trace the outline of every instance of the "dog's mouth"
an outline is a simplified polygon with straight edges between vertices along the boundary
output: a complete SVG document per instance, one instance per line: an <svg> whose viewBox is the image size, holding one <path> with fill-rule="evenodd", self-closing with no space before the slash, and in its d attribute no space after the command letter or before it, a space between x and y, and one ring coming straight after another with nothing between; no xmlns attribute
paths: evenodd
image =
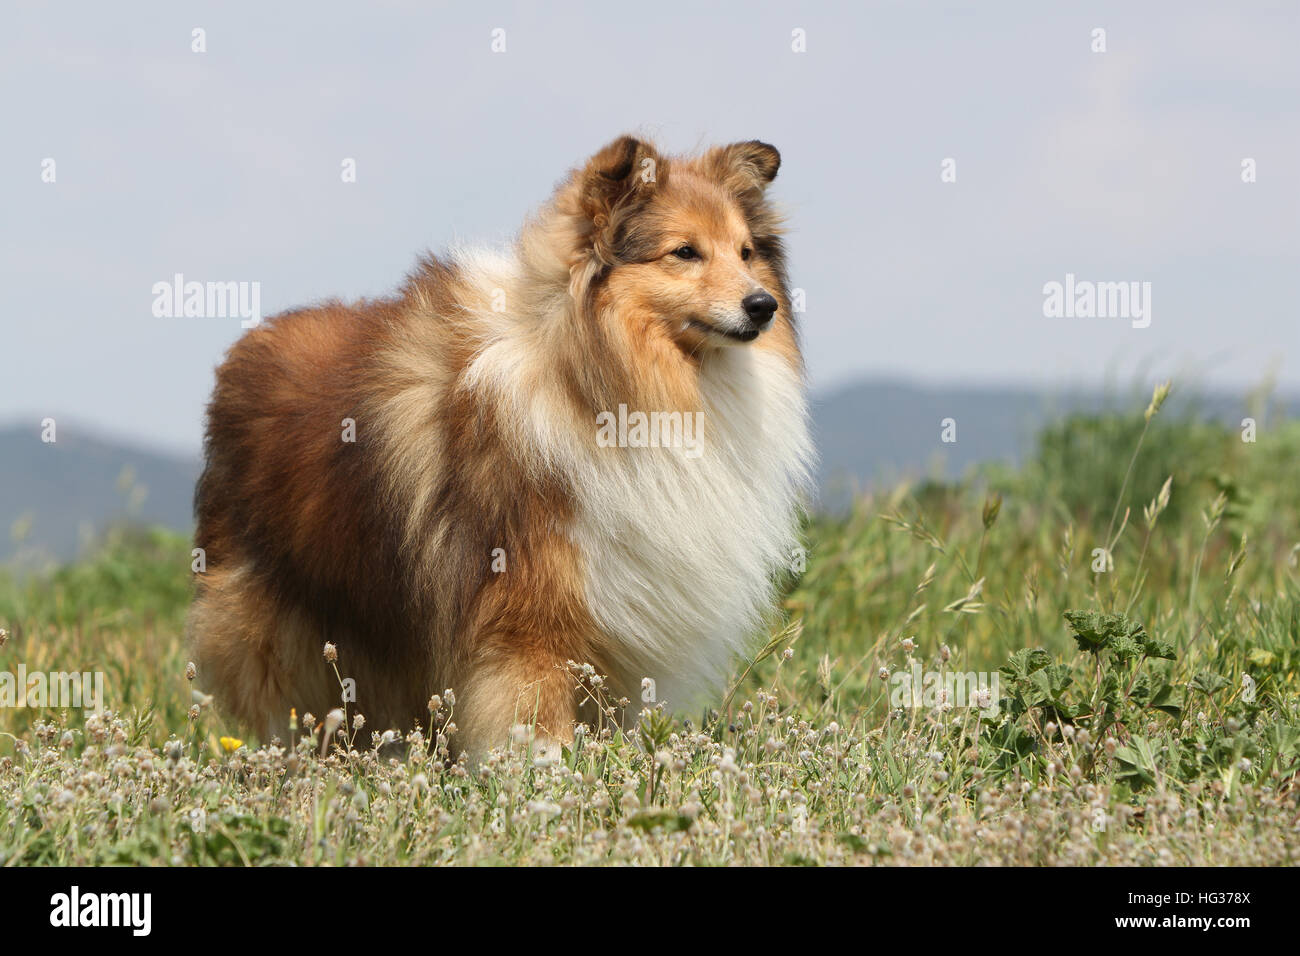
<svg viewBox="0 0 1300 956"><path fill-rule="evenodd" d="M753 328L741 331L734 331L716 327L697 320L688 320L688 326L709 334L745 343L751 342L759 336L760 330Z"/></svg>

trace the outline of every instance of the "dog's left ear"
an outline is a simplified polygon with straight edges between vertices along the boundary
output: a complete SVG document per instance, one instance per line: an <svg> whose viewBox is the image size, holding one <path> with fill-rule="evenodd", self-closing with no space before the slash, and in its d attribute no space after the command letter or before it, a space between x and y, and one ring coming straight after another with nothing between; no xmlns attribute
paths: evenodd
<svg viewBox="0 0 1300 956"><path fill-rule="evenodd" d="M708 172L744 202L755 202L761 200L766 187L775 177L780 167L781 159L778 150L769 144L755 140L714 148L704 155L703 164Z"/></svg>

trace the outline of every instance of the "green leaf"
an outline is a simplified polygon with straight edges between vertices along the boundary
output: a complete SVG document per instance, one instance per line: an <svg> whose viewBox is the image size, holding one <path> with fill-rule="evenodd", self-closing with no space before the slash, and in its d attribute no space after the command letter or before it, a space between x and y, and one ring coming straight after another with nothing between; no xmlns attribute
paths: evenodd
<svg viewBox="0 0 1300 956"><path fill-rule="evenodd" d="M1157 766L1154 746L1147 737L1133 736L1129 744L1120 747L1114 752L1118 767L1116 778L1136 790L1146 786L1154 785L1159 772Z"/></svg>
<svg viewBox="0 0 1300 956"><path fill-rule="evenodd" d="M1162 681L1151 695L1145 706L1158 710L1176 718L1180 716L1183 708L1182 697L1177 688L1166 681Z"/></svg>
<svg viewBox="0 0 1300 956"><path fill-rule="evenodd" d="M1171 660L1176 660L1176 653L1172 643L1150 636L1146 636L1143 642L1144 652L1147 657Z"/></svg>
<svg viewBox="0 0 1300 956"><path fill-rule="evenodd" d="M1221 676L1205 669L1199 673L1187 684L1190 689L1199 691L1211 697L1230 686L1230 682Z"/></svg>
<svg viewBox="0 0 1300 956"><path fill-rule="evenodd" d="M1278 658L1273 652L1263 648L1255 647L1250 649L1247 655L1247 659L1253 664L1264 669L1271 669Z"/></svg>
<svg viewBox="0 0 1300 956"><path fill-rule="evenodd" d="M845 832L837 835L837 841L851 851L855 853L860 853L867 852L869 845L861 836L849 832Z"/></svg>
<svg viewBox="0 0 1300 956"><path fill-rule="evenodd" d="M999 673L1009 681L1013 683L1024 681L1032 673L1050 665L1052 661L1051 655L1043 648L1025 648L1012 653L1005 664L999 668Z"/></svg>
<svg viewBox="0 0 1300 956"><path fill-rule="evenodd" d="M689 817L666 808L647 808L638 811L629 816L626 821L628 826L648 832L656 828L663 828L665 832L677 832L689 829L692 821Z"/></svg>
<svg viewBox="0 0 1300 956"><path fill-rule="evenodd" d="M1064 612L1064 616L1074 632L1073 636L1081 650L1097 654L1104 649L1112 649L1122 660L1142 653L1147 637L1144 626L1130 620L1123 614L1108 614L1090 610L1074 610Z"/></svg>

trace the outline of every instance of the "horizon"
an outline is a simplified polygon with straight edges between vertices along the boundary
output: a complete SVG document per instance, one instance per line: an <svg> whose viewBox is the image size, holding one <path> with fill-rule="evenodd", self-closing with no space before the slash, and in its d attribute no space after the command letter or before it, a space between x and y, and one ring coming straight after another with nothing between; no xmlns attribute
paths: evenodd
<svg viewBox="0 0 1300 956"><path fill-rule="evenodd" d="M858 388L880 388L927 393L958 392L980 393L998 397L1040 398L1047 402L1071 399L1098 401L1108 403L1132 399L1146 402L1157 379L1102 383L1091 386L1085 383L1060 385L1050 388L1029 383L963 382L928 382L923 379L881 375L859 377L821 389L811 388L809 395L810 414L816 419L815 409L824 408ZM202 440L190 446L173 445L152 441L149 436L131 431L123 431L75 416L28 414L0 417L0 433L27 430L39 441L42 417L54 417L59 431L122 449L176 459L189 458L202 461ZM1246 401L1259 394L1267 396L1274 405L1289 410L1300 406L1300 389L1288 390L1264 381L1248 388L1181 386L1174 379L1169 404L1170 410L1176 411L1187 404ZM1142 410L1134 405L1134 414Z"/></svg>

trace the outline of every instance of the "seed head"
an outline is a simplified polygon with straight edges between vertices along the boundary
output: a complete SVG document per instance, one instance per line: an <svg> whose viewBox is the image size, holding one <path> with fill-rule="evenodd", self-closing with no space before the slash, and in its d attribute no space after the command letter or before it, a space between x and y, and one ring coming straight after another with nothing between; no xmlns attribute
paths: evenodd
<svg viewBox="0 0 1300 956"><path fill-rule="evenodd" d="M996 494L986 499L982 512L982 523L985 530L989 529L996 521L998 517L1002 503L1002 498L1001 494Z"/></svg>
<svg viewBox="0 0 1300 956"><path fill-rule="evenodd" d="M1145 420L1149 422L1152 417L1158 412L1171 391L1171 382L1166 381L1155 386L1152 399L1144 414Z"/></svg>

